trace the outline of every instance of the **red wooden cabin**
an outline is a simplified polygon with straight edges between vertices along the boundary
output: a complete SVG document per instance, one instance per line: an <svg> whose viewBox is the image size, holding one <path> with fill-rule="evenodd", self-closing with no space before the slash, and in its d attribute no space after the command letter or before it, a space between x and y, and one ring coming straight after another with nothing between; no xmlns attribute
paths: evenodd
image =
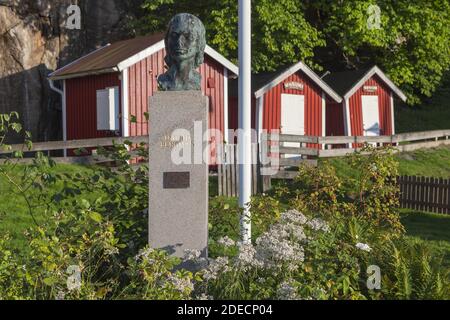
<svg viewBox="0 0 450 320"><path fill-rule="evenodd" d="M341 103L343 99L304 63L300 62L288 68L274 73L266 73L254 75L252 81L253 102L252 107L252 127L257 130L258 138L263 130L269 132L280 129L280 133L289 134L320 136L326 136L326 107L328 103ZM230 128L236 129L238 125L238 116L237 81L234 79L231 91L230 104Z"/></svg>
<svg viewBox="0 0 450 320"><path fill-rule="evenodd" d="M103 47L65 66L49 75L50 81L63 80L63 141L114 136L137 136L149 134L148 122L145 116L147 112L149 98L157 89L157 77L165 71L165 47L163 34L156 34L117 42ZM210 106L209 117L209 128L219 130L223 133L227 131L228 117L228 78L238 76L238 68L208 45L205 51L205 62L200 67L200 72L202 76L202 93L209 97Z"/></svg>
<svg viewBox="0 0 450 320"><path fill-rule="evenodd" d="M369 69L332 73L325 76L323 80L340 95L344 100L340 103L328 101L326 111L327 126L326 136L367 136L390 135L395 134L394 108L394 96L395 96L406 102L406 96L376 65Z"/></svg>

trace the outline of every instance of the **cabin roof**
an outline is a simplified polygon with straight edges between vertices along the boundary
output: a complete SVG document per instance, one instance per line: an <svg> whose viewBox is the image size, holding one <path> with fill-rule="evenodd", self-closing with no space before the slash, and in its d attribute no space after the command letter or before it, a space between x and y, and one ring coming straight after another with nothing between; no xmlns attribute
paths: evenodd
<svg viewBox="0 0 450 320"><path fill-rule="evenodd" d="M102 47L82 57L50 74L49 78L53 80L65 79L91 75L115 72L120 72L137 62L164 48L164 33L156 34L138 37L131 39L119 41ZM238 75L238 68L212 48L207 46L204 52L226 67L233 73Z"/></svg>
<svg viewBox="0 0 450 320"><path fill-rule="evenodd" d="M350 98L358 89L372 77L375 75L379 76L384 83L398 96L401 100L406 101L407 99L406 95L393 83L381 69L376 66L371 67L373 68L366 68L355 70L341 72L337 72L331 73L321 78L340 95L346 99Z"/></svg>
<svg viewBox="0 0 450 320"><path fill-rule="evenodd" d="M334 100L339 103L342 101L342 98L312 70L302 62L299 62L291 66L281 68L274 72L270 72L260 73L252 75L252 91L257 99L258 98L293 74L299 71L303 71L306 75L310 79ZM238 96L238 80L233 80L230 86L230 92L232 96Z"/></svg>

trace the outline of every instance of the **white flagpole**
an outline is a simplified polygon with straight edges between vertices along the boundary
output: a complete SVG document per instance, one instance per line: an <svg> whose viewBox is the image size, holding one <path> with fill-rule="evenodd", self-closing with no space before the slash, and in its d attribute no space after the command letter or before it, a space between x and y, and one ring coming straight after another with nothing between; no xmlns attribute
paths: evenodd
<svg viewBox="0 0 450 320"><path fill-rule="evenodd" d="M244 209L241 219L241 231L242 241L245 245L251 243L251 224L250 219L251 215L250 211L251 189L251 94L251 0L239 0L239 130L238 143L239 165L239 206Z"/></svg>

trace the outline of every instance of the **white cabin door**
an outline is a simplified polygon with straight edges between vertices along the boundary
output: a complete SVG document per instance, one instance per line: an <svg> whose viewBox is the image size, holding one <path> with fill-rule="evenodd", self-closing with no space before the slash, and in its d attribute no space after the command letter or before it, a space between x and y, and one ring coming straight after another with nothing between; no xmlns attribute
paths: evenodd
<svg viewBox="0 0 450 320"><path fill-rule="evenodd" d="M281 134L304 135L305 133L305 100L303 95L281 94ZM286 147L300 147L300 143L284 143L283 146ZM302 155L298 154L299 155L286 155L286 158L298 158Z"/></svg>
<svg viewBox="0 0 450 320"><path fill-rule="evenodd" d="M364 136L379 136L380 134L379 106L378 101L378 96L362 96L362 106L363 124L363 128Z"/></svg>

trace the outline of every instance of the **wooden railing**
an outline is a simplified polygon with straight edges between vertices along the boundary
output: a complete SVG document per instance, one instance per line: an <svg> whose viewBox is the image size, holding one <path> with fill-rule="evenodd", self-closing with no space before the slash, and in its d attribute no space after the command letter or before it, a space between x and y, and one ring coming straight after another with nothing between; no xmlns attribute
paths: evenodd
<svg viewBox="0 0 450 320"><path fill-rule="evenodd" d="M446 130L441 130L420 132L399 134L390 136L329 136L325 137L290 135L280 134L270 135L268 139L270 141L284 143L299 143L299 147L285 147L272 144L271 151L277 151L279 147L279 154L299 154L323 158L344 156L359 150L361 145L367 143L379 145L394 145L398 152L406 152L426 148L434 148L443 145L450 145L450 129ZM347 145L343 149L341 145Z"/></svg>
<svg viewBox="0 0 450 320"><path fill-rule="evenodd" d="M272 134L268 135L263 139L268 146L267 150L272 163L267 165L279 168L278 172L271 176L272 179L293 179L296 175L295 171L289 170L293 167L297 167L302 164L317 165L317 160L321 158L342 157L360 150L363 145L367 143L377 146L387 145L391 145L395 148L394 152L408 152L420 149L434 148L445 145L450 145L450 129L446 130L440 130L400 134L389 136L329 136L325 137L278 134Z"/></svg>
<svg viewBox="0 0 450 320"><path fill-rule="evenodd" d="M9 154L16 151L31 152L46 152L71 149L72 150L76 150L112 146L114 143L119 144L123 144L128 141L134 145L138 145L142 143L148 143L148 136L137 136L133 137L117 137L99 138L78 140L64 141L37 142L32 144L31 148L29 149L23 144L18 144L12 145L7 149L0 149L0 164L5 161L4 158ZM95 151L93 155L84 156L62 157L53 157L53 160L58 163L68 163L93 164L102 163L109 160L95 154ZM31 163L33 160L29 158L20 159L20 163ZM129 154L133 157L138 157L137 153L131 150Z"/></svg>
<svg viewBox="0 0 450 320"><path fill-rule="evenodd" d="M5 154L10 153L14 151L25 151L29 152L44 151L49 151L69 149L94 148L100 147L111 146L114 142L117 144L123 144L127 141L129 141L133 144L148 143L148 136L136 136L134 137L117 137L99 138L79 140L62 141L58 141L40 142L33 143L31 149L26 149L23 144L17 144L13 145L7 150L0 150L0 154Z"/></svg>
<svg viewBox="0 0 450 320"><path fill-rule="evenodd" d="M433 148L445 145L450 145L450 130L431 131L400 134L391 136L363 137L327 137L284 135L269 135L261 145L253 144L252 149L252 194L269 189L272 179L293 179L297 174L295 168L302 164L316 166L319 158L341 157L359 150L362 144L369 143L380 145L393 145L398 152L404 152L427 148ZM398 181L401 192L401 205L405 208L443 213L450 213L450 179L441 179L417 177L399 177ZM148 136L139 136L135 137L116 137L66 141L44 142L34 143L29 150L22 144L13 145L6 150L0 149L0 160L15 151L33 152L106 147L115 144L124 144L127 140L134 145L148 142ZM239 175L237 145L218 145L218 187L220 195L231 196L238 196ZM90 156L53 158L56 162L69 163L84 163L93 164L107 160L95 155ZM278 168L270 175L263 175L260 173L269 167L273 167L274 159ZM297 143L298 146L284 146L285 143ZM26 158L20 160L25 163L33 161ZM130 155L139 156L136 152L130 150ZM300 155L292 159L285 156ZM263 157L266 161L260 162ZM342 148L342 144L347 146Z"/></svg>
<svg viewBox="0 0 450 320"><path fill-rule="evenodd" d="M354 152L356 148L332 149L330 151L330 146L337 145L355 145L367 143L388 144L396 144L399 151L411 151L423 148L430 148L442 145L450 145L449 137L450 135L450 129L445 130L440 130L399 134L391 136L374 136L370 137L366 136L330 136L324 137L316 136L284 135L286 134L273 135L269 135L268 140L274 140L280 142L296 142L303 145L298 148L281 148L286 154L293 151L296 155L300 150L306 155L311 155L321 157L327 157L338 156L345 152ZM37 142L33 144L31 150L26 150L23 144L18 144L12 145L10 149L6 150L0 149L0 154L6 154L15 151L48 151L68 149L93 148L112 145L113 141L118 144L124 143L129 140L132 144L148 143L148 135L144 136L126 137L113 137L63 141ZM309 144L323 146L320 148L306 146Z"/></svg>

